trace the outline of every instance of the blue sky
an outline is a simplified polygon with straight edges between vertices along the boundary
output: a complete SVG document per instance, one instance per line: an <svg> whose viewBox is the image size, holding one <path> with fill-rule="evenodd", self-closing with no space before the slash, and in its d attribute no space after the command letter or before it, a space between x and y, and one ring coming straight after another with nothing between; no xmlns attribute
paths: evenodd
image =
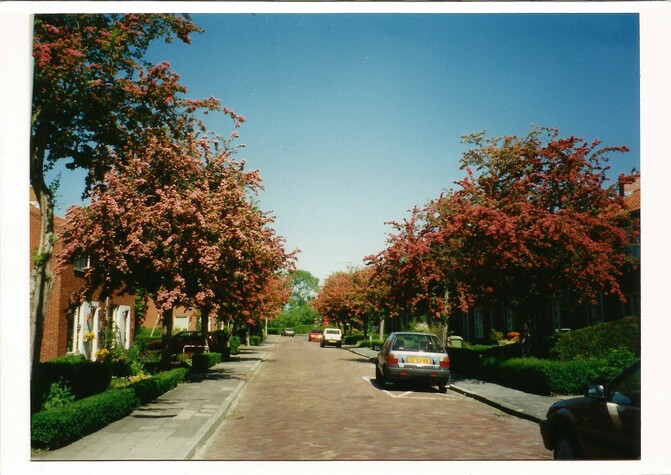
<svg viewBox="0 0 671 475"><path fill-rule="evenodd" d="M635 14L194 14L194 20L206 33L193 35L192 44L157 45L147 54L151 61L168 61L187 87L189 98L214 96L248 120L240 130L239 143L246 144L237 157L261 172L265 189L260 196L261 207L276 216L275 230L287 239L287 249L300 249L298 266L323 279L332 272L363 264L364 256L382 251L391 227L384 222L404 219L412 207L424 205L465 175L458 163L464 148L460 135L486 129L491 136L529 133L532 124L559 128L561 134L601 139L604 145L627 145L632 152L612 157L613 176L640 167L639 102L639 17ZM82 186L67 183L80 177L63 175L59 215L77 198ZM226 134L232 130L231 122L223 118L209 118L209 129Z"/></svg>

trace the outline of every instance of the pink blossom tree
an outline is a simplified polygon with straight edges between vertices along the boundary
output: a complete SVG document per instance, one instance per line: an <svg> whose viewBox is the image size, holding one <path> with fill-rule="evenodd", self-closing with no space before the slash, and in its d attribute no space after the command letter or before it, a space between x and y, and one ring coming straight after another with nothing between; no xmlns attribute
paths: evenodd
<svg viewBox="0 0 671 475"><path fill-rule="evenodd" d="M588 142L578 137L561 138L555 129L534 128L526 137L511 136L490 139L480 132L464 138L472 147L462 158L462 167L468 174L458 183L460 189L446 193L413 212L412 217L401 224L393 223L397 233L390 235L388 248L369 259L375 266L381 279L389 284L396 302L410 310L445 319L452 309L466 310L484 302L496 302L517 306L518 311L531 315L539 302L553 296L565 296L575 303L593 302L601 292L622 297L617 278L629 263L625 250L628 240L626 230L630 223L623 201L612 187L605 186L608 154L627 151L627 147L599 147L599 141Z"/></svg>
<svg viewBox="0 0 671 475"><path fill-rule="evenodd" d="M197 121L196 111L223 111L239 123L245 119L223 108L217 99L191 100L181 97L187 91L167 63L151 64L143 58L152 41L160 39L171 42L175 36L185 43L190 43L190 34L202 31L186 16L177 15L121 14L100 15L35 15L33 52L34 60L33 103L31 137L30 180L41 209L41 237L31 273L30 306L32 376L39 361L44 321L51 293L53 244L55 240L53 193L44 175L62 160L69 169L81 168L89 171L84 193L88 193L91 185L116 166L115 161L127 155L117 151L137 141L145 129L161 129L175 138L183 138Z"/></svg>
<svg viewBox="0 0 671 475"><path fill-rule="evenodd" d="M210 312L214 309L236 320L246 321L260 309L267 310L268 296L263 294L270 288L276 273L290 266L292 256L284 251L283 240L268 226L273 219L257 209L250 198L261 186L258 171L245 172L243 162L233 161L231 149L226 146L212 154L213 140L204 135L200 139L194 135L178 142L160 132L147 136L144 148L137 150L134 146L123 152L131 154L118 162L125 164L105 174L104 179L93 186L90 206L69 209L63 235L64 251L60 259L61 265L79 254L89 256L92 263L85 276L86 284L78 296L81 300L97 290L103 297L118 289L129 290L144 288L155 300L165 327L164 349L167 353L172 330L172 309L178 305L200 307L205 339Z"/></svg>

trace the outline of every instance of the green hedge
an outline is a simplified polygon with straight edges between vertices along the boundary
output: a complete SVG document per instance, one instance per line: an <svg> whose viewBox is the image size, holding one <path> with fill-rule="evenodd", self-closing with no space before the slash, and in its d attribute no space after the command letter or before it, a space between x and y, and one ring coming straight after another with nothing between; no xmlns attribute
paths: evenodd
<svg viewBox="0 0 671 475"><path fill-rule="evenodd" d="M466 376L476 376L480 374L482 361L487 358L493 358L503 360L522 356L522 345L518 343L493 347L486 347L462 348L448 347L447 351L450 358L450 363L451 371Z"/></svg>
<svg viewBox="0 0 671 475"><path fill-rule="evenodd" d="M109 363L93 362L87 361L83 355L67 355L39 364L36 382L31 389L31 399L33 410L38 411L41 407L44 398L53 383L61 383L67 386L76 399L82 399L107 390L112 378L112 367Z"/></svg>
<svg viewBox="0 0 671 475"><path fill-rule="evenodd" d="M232 355L236 355L239 353L240 339L238 336L231 336L230 339L230 354Z"/></svg>
<svg viewBox="0 0 671 475"><path fill-rule="evenodd" d="M605 357L612 348L625 348L636 355L640 355L640 325L638 317L628 317L617 321L607 322L560 334L553 338L553 345L549 352L550 358L565 361L575 359L580 359Z"/></svg>
<svg viewBox="0 0 671 475"><path fill-rule="evenodd" d="M71 443L104 427L114 421L123 418L132 412L135 408L156 398L186 379L189 370L183 368L177 368L138 382L125 388L111 390L85 398L62 407L43 411L33 414L31 421L31 444L33 448L50 449L55 449Z"/></svg>
<svg viewBox="0 0 671 475"><path fill-rule="evenodd" d="M250 345L253 346L257 346L261 343L262 339L261 336L257 335L251 335L250 338Z"/></svg>
<svg viewBox="0 0 671 475"><path fill-rule="evenodd" d="M361 341L367 340L367 336L366 338L363 334L355 334L351 335L345 335L343 339L343 343L347 345L355 345L359 343Z"/></svg>
<svg viewBox="0 0 671 475"><path fill-rule="evenodd" d="M192 369L195 371L205 371L215 365L222 361L222 353L208 353L194 354L192 358Z"/></svg>
<svg viewBox="0 0 671 475"><path fill-rule="evenodd" d="M297 335L307 335L313 328L322 329L326 327L306 324L301 324L294 327L293 327L296 334Z"/></svg>
<svg viewBox="0 0 671 475"><path fill-rule="evenodd" d="M559 394L564 395L583 394L588 383L592 382L605 383L636 361L635 355L626 349L612 351L603 358L583 359L578 359L570 361L560 361L528 357L503 360L493 357L482 358L481 367L481 377L505 386L531 393L543 395Z"/></svg>
<svg viewBox="0 0 671 475"><path fill-rule="evenodd" d="M375 339L371 341L367 340L360 341L357 346L363 348L372 348L375 346L382 346L382 345L384 341L382 340L375 340Z"/></svg>

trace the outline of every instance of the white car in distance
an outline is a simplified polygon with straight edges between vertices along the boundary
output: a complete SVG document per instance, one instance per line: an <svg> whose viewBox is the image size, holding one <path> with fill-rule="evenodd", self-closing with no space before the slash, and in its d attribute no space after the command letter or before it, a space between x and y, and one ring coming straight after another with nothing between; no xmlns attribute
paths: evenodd
<svg viewBox="0 0 671 475"><path fill-rule="evenodd" d="M323 332L320 342L320 347L323 347L327 345L332 345L336 346L340 348L342 344L342 334L340 329L336 328L326 328Z"/></svg>

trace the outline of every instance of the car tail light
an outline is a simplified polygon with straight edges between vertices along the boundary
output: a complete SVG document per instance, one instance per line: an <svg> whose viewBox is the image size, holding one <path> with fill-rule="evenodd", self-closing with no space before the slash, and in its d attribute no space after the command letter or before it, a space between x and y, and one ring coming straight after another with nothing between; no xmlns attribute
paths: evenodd
<svg viewBox="0 0 671 475"><path fill-rule="evenodd" d="M400 363L395 355L390 353L390 354L387 355L387 357L386 361L388 365L397 365Z"/></svg>
<svg viewBox="0 0 671 475"><path fill-rule="evenodd" d="M446 356L442 358L439 365L440 367L449 369L450 367L450 361L448 356Z"/></svg>

